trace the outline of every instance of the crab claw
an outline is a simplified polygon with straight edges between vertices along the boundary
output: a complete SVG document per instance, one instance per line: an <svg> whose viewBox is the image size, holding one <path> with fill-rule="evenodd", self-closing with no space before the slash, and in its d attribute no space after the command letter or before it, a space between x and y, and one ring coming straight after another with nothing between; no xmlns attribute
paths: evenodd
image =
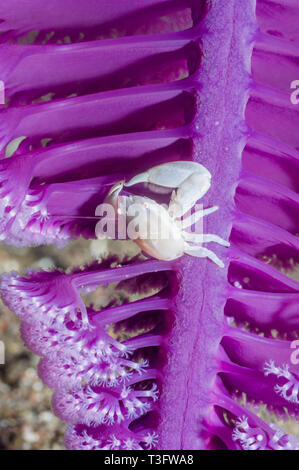
<svg viewBox="0 0 299 470"><path fill-rule="evenodd" d="M184 161L175 161L159 165L137 175L128 181L124 186L132 186L141 183L150 183L159 186L176 189L180 187L185 180L195 174L200 174L207 180L211 180L211 174L204 166L196 162Z"/></svg>

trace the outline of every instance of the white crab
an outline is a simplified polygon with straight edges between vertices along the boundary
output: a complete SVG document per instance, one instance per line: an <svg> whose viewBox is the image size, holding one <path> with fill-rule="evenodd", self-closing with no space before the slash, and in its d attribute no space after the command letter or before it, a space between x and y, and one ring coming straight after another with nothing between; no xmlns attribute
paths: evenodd
<svg viewBox="0 0 299 470"><path fill-rule="evenodd" d="M146 235L140 236L134 239L144 252L157 259L168 261L178 258L185 254L202 258L208 258L221 267L225 266L212 250L199 246L203 243L214 242L227 247L229 243L215 234L190 233L185 230L193 225L203 217L216 211L219 207L215 206L210 208L197 210L193 214L183 218L186 213L192 209L197 201L209 190L211 183L211 175L207 169L199 163L186 161L177 161L156 166L143 173L137 175L127 182L122 181L114 185L105 199L105 203L112 204L118 216L123 214L118 202L120 191L125 187L129 187L141 183L147 183L152 191L159 193L169 187L168 193L172 190L170 202L168 208L147 197L134 195L126 196L126 209L129 222L132 220L130 210L134 204L143 208L143 214L146 218Z"/></svg>

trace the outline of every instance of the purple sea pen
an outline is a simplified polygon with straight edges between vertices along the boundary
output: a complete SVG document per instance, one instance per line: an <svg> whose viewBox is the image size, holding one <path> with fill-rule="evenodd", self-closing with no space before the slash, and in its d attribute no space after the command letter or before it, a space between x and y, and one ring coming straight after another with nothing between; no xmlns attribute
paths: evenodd
<svg viewBox="0 0 299 470"><path fill-rule="evenodd" d="M297 337L298 283L277 270L298 261L298 108L290 102L290 82L298 77L299 8L295 0L243 0L179 1L147 0L118 6L119 2L91 1L90 9L82 10L82 2L78 0L70 15L61 14L70 5L53 0L50 14L43 13L37 0L24 3L16 15L14 0L0 7L3 34L0 49L1 77L6 84L7 106L1 112L1 239L16 245L64 242L80 235L95 237L95 221L90 218L113 186L165 162L190 161L202 164L211 174L211 188L203 199L204 207L219 206L219 210L205 218L205 233L213 233L231 241L231 247L214 249L226 266L222 269L207 260L186 255L171 262L135 259L116 267L107 263L66 274L61 272L4 275L1 280L2 299L22 318L22 336L28 347L41 356L39 375L54 391L53 406L56 414L69 423L65 441L69 449L272 449L298 449L298 440L275 426L264 422L253 410L239 403L243 392L249 403L264 403L274 414L298 416L299 367L290 360L294 341ZM82 294L113 281L118 287L139 295L142 285L143 298L97 311L83 303ZM13 156L5 160L5 148L12 139L24 138ZM23 34L38 31L32 44ZM172 26L162 26L166 16ZM147 28L139 30L146 17ZM17 192L10 181L17 181ZM148 188L139 187L145 196Z"/></svg>

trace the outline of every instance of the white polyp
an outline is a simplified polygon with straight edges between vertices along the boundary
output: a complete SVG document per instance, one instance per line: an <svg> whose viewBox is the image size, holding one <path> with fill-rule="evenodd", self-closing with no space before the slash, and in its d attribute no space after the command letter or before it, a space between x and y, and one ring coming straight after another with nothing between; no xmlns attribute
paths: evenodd
<svg viewBox="0 0 299 470"><path fill-rule="evenodd" d="M239 281L235 281L234 283L234 287L238 288L239 289L243 289L243 287Z"/></svg>
<svg viewBox="0 0 299 470"><path fill-rule="evenodd" d="M292 381L290 381L283 385L284 386L275 385L274 389L276 393L283 397L286 401L297 404L299 404L298 394L299 390L299 384L297 384Z"/></svg>

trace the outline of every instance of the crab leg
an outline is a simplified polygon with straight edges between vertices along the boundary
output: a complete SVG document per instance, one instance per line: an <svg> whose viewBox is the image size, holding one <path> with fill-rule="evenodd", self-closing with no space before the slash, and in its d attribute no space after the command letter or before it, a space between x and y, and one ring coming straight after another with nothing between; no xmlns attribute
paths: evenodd
<svg viewBox="0 0 299 470"><path fill-rule="evenodd" d="M183 232L183 237L186 241L194 243L205 243L214 242L219 244L223 246L229 247L230 245L231 244L217 235L213 234L200 234L187 232Z"/></svg>
<svg viewBox="0 0 299 470"><path fill-rule="evenodd" d="M184 229L189 227L195 224L199 220L205 216L210 214L218 210L219 208L218 206L214 206L206 209L202 209L195 212L189 216L181 220L181 228Z"/></svg>

